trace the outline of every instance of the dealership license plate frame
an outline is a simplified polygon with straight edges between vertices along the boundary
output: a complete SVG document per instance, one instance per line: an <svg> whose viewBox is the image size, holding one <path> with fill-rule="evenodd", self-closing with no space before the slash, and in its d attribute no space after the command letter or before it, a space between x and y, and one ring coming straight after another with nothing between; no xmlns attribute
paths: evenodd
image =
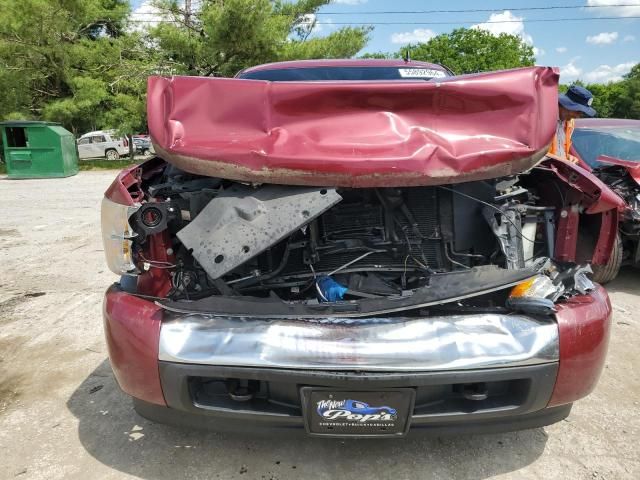
<svg viewBox="0 0 640 480"><path fill-rule="evenodd" d="M361 391L321 387L303 387L300 389L303 411L303 416L306 430L309 436L332 437L369 438L374 437L401 437L406 435L409 430L415 402L415 390L411 388L397 388ZM340 401L349 399L368 404L372 407L388 406L397 410L396 418L393 422L372 420L364 425L355 427L347 427L342 424L351 422L347 420L329 421L323 422L317 410L317 401L322 400L329 400ZM328 424L323 426L322 422Z"/></svg>

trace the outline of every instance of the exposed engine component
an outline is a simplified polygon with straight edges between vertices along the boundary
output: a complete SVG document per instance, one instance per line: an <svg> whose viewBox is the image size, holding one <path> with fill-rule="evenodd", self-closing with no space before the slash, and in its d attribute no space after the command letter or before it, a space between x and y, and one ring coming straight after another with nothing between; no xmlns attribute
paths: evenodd
<svg viewBox="0 0 640 480"><path fill-rule="evenodd" d="M626 168L619 166L607 166L595 169L594 174L598 177L622 198L623 198L629 207L625 213L625 219L634 222L636 225L629 226L636 231L631 233L640 234L640 185L631 176Z"/></svg>
<svg viewBox="0 0 640 480"><path fill-rule="evenodd" d="M593 173L597 176L625 201L627 207L623 211L620 221L620 230L624 247L624 256L623 261L633 265L640 266L640 186L637 181L632 177L627 168L615 165L610 166L606 165L595 169Z"/></svg>
<svg viewBox="0 0 640 480"><path fill-rule="evenodd" d="M319 312L339 312L343 316L361 316L432 307L446 299L461 298L459 308L463 308L464 298L473 297L476 306L485 301L490 308L500 305L546 315L554 310L554 302L569 290L581 291L590 287L582 270L564 276L549 260L554 251L556 205L541 204L539 198L515 177L453 185L427 187L342 189L267 185L250 186L231 181L199 177L171 167L147 189L149 196L130 221L136 233L134 248L145 269L165 269L172 278L168 299L199 301L210 308L233 315L249 302L262 302L260 308L275 315L312 317ZM541 273L545 278L530 286L539 296L524 295L506 302L509 286ZM172 240L163 260L149 261L150 239L160 234Z"/></svg>
<svg viewBox="0 0 640 480"><path fill-rule="evenodd" d="M169 220L175 218L176 212L176 208L171 206L170 202L149 202L142 205L134 217L135 229L138 235L142 235L141 242L145 239L147 235L152 235L164 231L167 227Z"/></svg>
<svg viewBox="0 0 640 480"><path fill-rule="evenodd" d="M212 279L217 279L242 264L246 262L298 229L341 200L340 196L332 189L323 189L289 187L269 185L254 189L234 183L229 189L214 197L195 219L184 228L177 232L177 236Z"/></svg>

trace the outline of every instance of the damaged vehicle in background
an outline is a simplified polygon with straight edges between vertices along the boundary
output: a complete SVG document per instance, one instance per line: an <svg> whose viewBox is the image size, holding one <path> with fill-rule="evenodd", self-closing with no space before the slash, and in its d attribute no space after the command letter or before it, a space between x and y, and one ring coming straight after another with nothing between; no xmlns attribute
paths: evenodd
<svg viewBox="0 0 640 480"><path fill-rule="evenodd" d="M620 217L619 234L607 265L594 266L595 279L603 284L612 280L617 276L622 265L640 266L640 120L612 119L581 119L576 121L576 126L573 136L573 154L579 159L581 166L589 170L622 199L624 203L619 212Z"/></svg>
<svg viewBox="0 0 640 480"><path fill-rule="evenodd" d="M557 74L552 68L538 67L457 77L439 65L398 61L333 60L277 63L247 69L233 79L184 77L149 78L148 125L158 157L122 172L107 191L102 206L103 235L108 266L123 277L105 293L104 320L112 367L121 388L134 398L135 409L145 417L163 422L220 429L304 432L313 436L388 436L499 431L543 426L567 417L573 402L590 393L599 378L607 350L611 308L605 289L589 280L590 264L605 264L616 235L619 198L586 170L545 156L557 122Z"/></svg>

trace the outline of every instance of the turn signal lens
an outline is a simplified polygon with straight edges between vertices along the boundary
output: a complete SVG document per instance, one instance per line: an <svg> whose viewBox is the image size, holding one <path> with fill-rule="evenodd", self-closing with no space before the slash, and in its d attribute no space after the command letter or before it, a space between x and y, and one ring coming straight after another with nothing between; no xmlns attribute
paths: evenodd
<svg viewBox="0 0 640 480"><path fill-rule="evenodd" d="M533 277L517 285L511 290L510 297L513 298L517 298L527 296L527 292L530 290L534 283L536 277Z"/></svg>
<svg viewBox="0 0 640 480"><path fill-rule="evenodd" d="M558 294L562 292L562 287L554 285L552 281L549 277L542 275L538 275L522 282L515 286L511 291L509 298L513 299L518 298L548 298L554 300L557 298Z"/></svg>
<svg viewBox="0 0 640 480"><path fill-rule="evenodd" d="M539 315L552 315L555 311L554 301L563 293L563 287L554 285L550 278L543 275L538 275L522 282L513 288L506 302L507 307L523 313Z"/></svg>

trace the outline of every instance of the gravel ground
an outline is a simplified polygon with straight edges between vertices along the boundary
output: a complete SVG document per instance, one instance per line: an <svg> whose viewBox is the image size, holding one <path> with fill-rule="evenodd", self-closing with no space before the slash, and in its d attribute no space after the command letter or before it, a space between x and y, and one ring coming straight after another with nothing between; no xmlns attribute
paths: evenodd
<svg viewBox="0 0 640 480"><path fill-rule="evenodd" d="M570 418L551 427L507 434L438 439L349 442L317 440L251 439L214 433L190 432L151 423L134 414L129 400L116 386L109 365L102 333L101 302L104 289L116 278L105 268L99 231L99 201L116 172L85 172L68 179L11 181L0 177L0 203L3 208L0 239L0 479L89 479L140 478L147 479L211 478L266 479L313 478L369 479L373 478L512 479L640 479L640 361L637 352L640 341L640 271L626 270L609 288L615 312L607 366L594 394L576 404Z"/></svg>

